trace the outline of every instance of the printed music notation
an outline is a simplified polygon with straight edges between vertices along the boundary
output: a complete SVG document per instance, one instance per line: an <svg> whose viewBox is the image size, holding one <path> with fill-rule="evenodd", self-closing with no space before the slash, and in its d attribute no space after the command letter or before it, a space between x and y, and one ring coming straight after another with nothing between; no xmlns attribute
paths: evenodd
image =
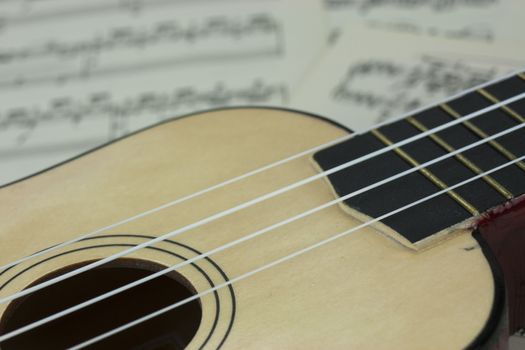
<svg viewBox="0 0 525 350"><path fill-rule="evenodd" d="M404 64L385 60L374 60L359 62L351 66L347 72L331 93L333 100L363 107L373 112L377 117L376 121L380 122L394 115L400 115L405 112L421 107L428 102L428 96L438 95L443 96L450 96L474 86L479 85L496 77L495 69L488 67L474 67L464 62L428 56L426 55L421 57L417 64L408 66ZM371 87L366 82L371 80L382 80L385 84L380 89Z"/></svg>
<svg viewBox="0 0 525 350"><path fill-rule="evenodd" d="M229 87L223 82L218 82L207 89L200 89L190 86L176 88L171 91L144 91L135 96L129 96L125 98L117 98L109 91L103 91L91 94L81 99L75 96L65 96L53 98L44 108L37 108L26 106L12 108L0 113L0 135L4 132L10 132L12 137L16 133L16 146L22 146L31 135L32 131L44 124L63 123L78 125L90 118L105 119L109 132L109 140L133 131L130 127L130 120L134 118L145 118L144 124L147 124L148 115L154 115L157 121L194 110L203 110L222 106L235 105L262 105L270 103L281 104L286 104L288 96L287 87L282 84L267 84L262 79L258 79L246 86Z"/></svg>
<svg viewBox="0 0 525 350"><path fill-rule="evenodd" d="M427 36L406 32L392 32L370 26L364 21L352 23L344 34L335 44L300 89L292 94L292 105L325 114L356 131L366 130L374 125L387 119L402 115L412 110L428 105L522 67L525 63L525 47L518 45L511 46L504 43L458 40L435 37L431 40ZM357 50L348 49L356 42L360 43Z"/></svg>
<svg viewBox="0 0 525 350"><path fill-rule="evenodd" d="M398 7L410 9L426 8L440 12L449 11L455 8L460 7L486 6L487 5L498 3L500 0L325 0L326 6L333 9L352 8L361 12L365 12L384 7Z"/></svg>
<svg viewBox="0 0 525 350"><path fill-rule="evenodd" d="M109 28L106 33L74 41L67 41L54 39L37 45L20 47L9 50L0 50L0 71L3 77L0 81L0 89L20 87L26 85L57 83L62 84L69 81L125 73L199 63L215 62L219 60L248 59L255 59L260 56L281 56L284 50L282 29L276 19L268 14L255 13L244 17L226 16L214 16L185 22L174 20L155 22L146 27L124 26ZM26 65L34 66L39 64L53 66L51 72L35 73L33 69L24 75Z"/></svg>
<svg viewBox="0 0 525 350"><path fill-rule="evenodd" d="M495 21L494 18L505 18L514 11L519 10L519 0L510 0L506 1L496 0L343 0L325 0L325 5L331 24L330 42L334 43L344 30L345 24L351 21L362 21L372 27L380 28L391 31L404 32L431 37L440 37L472 41L473 40L492 42L498 39L515 37L512 26L502 21Z"/></svg>
<svg viewBox="0 0 525 350"><path fill-rule="evenodd" d="M482 23L466 25L462 27L452 28L445 28L437 26L422 26L417 24L404 21L385 21L371 20L366 23L372 28L379 28L384 30L397 31L432 37L441 37L462 40L477 40L489 42L493 42L495 39L495 34L492 28L487 23Z"/></svg>
<svg viewBox="0 0 525 350"><path fill-rule="evenodd" d="M194 44L201 41L220 38L232 40L240 40L258 34L268 34L276 36L279 30L276 20L265 14L256 14L247 18L237 18L215 17L202 19L200 23L193 22L181 24L174 20L155 23L149 28L119 27L109 29L108 34L74 42L49 41L38 46L24 47L10 51L0 51L0 64L7 64L14 61L18 62L37 58L50 57L57 59L67 59L76 58L83 55L99 56L108 51L124 48L146 49L158 44L169 42L173 44L177 43Z"/></svg>
<svg viewBox="0 0 525 350"><path fill-rule="evenodd" d="M287 105L291 91L324 48L326 40L321 0L89 0L16 0L0 2L0 17L5 21L0 37L0 185L37 171L101 144L164 120L211 108L244 105Z"/></svg>
<svg viewBox="0 0 525 350"><path fill-rule="evenodd" d="M94 16L98 14L116 12L132 16L136 16L152 8L185 5L183 4L191 2L186 0L99 0L81 1L59 0L50 1L40 0L20 0L16 1L5 1L0 3L0 31L11 26L39 23L43 23L47 21L65 20L78 17L90 16ZM190 0L194 3L199 3L200 5L226 3L222 5L228 6L228 0ZM268 2L278 0L261 0ZM261 1L259 0L246 0L249 1Z"/></svg>

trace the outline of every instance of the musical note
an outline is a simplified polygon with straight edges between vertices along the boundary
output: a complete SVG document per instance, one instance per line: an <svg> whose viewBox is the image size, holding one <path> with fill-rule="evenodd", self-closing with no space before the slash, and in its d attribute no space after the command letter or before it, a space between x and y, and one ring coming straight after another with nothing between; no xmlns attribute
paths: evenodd
<svg viewBox="0 0 525 350"><path fill-rule="evenodd" d="M361 12L368 12L379 8L390 7L397 7L407 9L427 8L434 11L441 12L449 11L458 7L481 7L497 3L500 1L498 0L325 0L325 4L329 9L340 10L344 8L351 8Z"/></svg>
<svg viewBox="0 0 525 350"><path fill-rule="evenodd" d="M34 172L106 142L167 119L216 107L247 105L288 105L290 92L316 59L325 45L324 20L319 14L323 9L320 0L198 0L194 1L148 0L91 0L87 2L66 0L19 2L0 2L0 18L4 18L5 30L0 35L0 184Z"/></svg>
<svg viewBox="0 0 525 350"><path fill-rule="evenodd" d="M452 28L446 28L430 25L424 26L414 23L403 21L385 21L371 20L366 23L372 28L378 28L386 30L405 32L432 37L440 37L463 40L477 40L489 42L493 42L495 39L495 34L493 29L486 23L479 24L479 23Z"/></svg>
<svg viewBox="0 0 525 350"><path fill-rule="evenodd" d="M9 1L0 2L0 21L3 25L3 28L31 24L44 24L50 21L60 21L69 20L73 18L78 18L94 16L102 14L115 13L126 14L130 16L138 16L147 10L173 6L181 6L180 1L166 0L101 0L79 1L62 0L48 1L41 0L37 1L31 0L24 0L22 1ZM195 0L202 4L210 4L227 3L229 0ZM222 4L224 7L228 4Z"/></svg>
<svg viewBox="0 0 525 350"><path fill-rule="evenodd" d="M400 114L423 106L427 100L427 96L437 95L450 96L458 92L477 85L495 78L496 74L495 70L490 67L477 68L471 66L467 63L459 61L452 61L442 58L425 55L414 65L409 66L386 60L371 60L357 63L351 66L346 74L332 91L331 94L334 101L361 106L373 112L377 117L376 122L380 122L397 113ZM381 90L368 87L363 88L363 80L383 80L388 85L382 86ZM391 93L384 93L385 89ZM412 93L417 90L417 94Z"/></svg>
<svg viewBox="0 0 525 350"><path fill-rule="evenodd" d="M179 23L175 20L157 22L147 28L140 28L128 26L110 28L108 33L87 39L70 42L51 40L36 46L24 47L8 51L0 51L0 64L5 64L38 58L52 57L59 60L77 58L84 55L99 56L108 51L114 51L120 49L131 48L144 50L153 46L167 43L174 44L180 43L193 44L205 40L225 39L238 41L257 34L272 35L275 39L278 34L279 27L275 19L266 14L256 14L245 18L219 16L200 19L200 22Z"/></svg>
<svg viewBox="0 0 525 350"><path fill-rule="evenodd" d="M517 0L502 1L498 0L325 0L325 9L329 19L330 27L329 43L335 43L344 30L345 24L355 21L365 21L366 25L373 27L380 27L387 30L405 32L431 37L441 37L472 41L487 41L520 39L511 22L494 20L494 18L506 18L514 15L513 12L520 11L521 2Z"/></svg>
<svg viewBox="0 0 525 350"><path fill-rule="evenodd" d="M111 138L131 132L128 121L133 118L142 118L146 115L165 116L175 116L187 111L208 109L221 106L234 105L260 105L272 102L276 104L286 104L287 93L287 87L282 84L267 84L261 79L256 79L246 86L234 87L228 87L225 82L220 81L208 88L200 90L192 86L185 86L176 88L170 91L145 91L133 96L117 99L109 90L92 93L84 98L68 95L53 98L44 108L36 108L29 106L14 107L0 113L0 132L18 132L17 145L21 146L28 140L32 131L44 124L59 123L66 123L72 125L78 125L90 118L106 119L111 130ZM125 118L117 125L110 123L117 118Z"/></svg>
<svg viewBox="0 0 525 350"><path fill-rule="evenodd" d="M428 105L521 67L525 64L525 47L495 42L470 41L448 39L443 37L435 37L431 40L426 36L416 33L387 31L383 28L370 26L363 21L350 24L348 29L305 81L302 87L291 96L292 105L315 112L325 114L356 131L365 130L387 119L402 115L412 110ZM359 42L359 46L352 46L355 42Z"/></svg>
<svg viewBox="0 0 525 350"><path fill-rule="evenodd" d="M240 57L245 59L263 56L279 56L283 53L281 28L276 18L266 13L256 13L245 16L212 16L184 22L175 20L157 21L146 27L128 26L110 27L105 34L98 34L84 40L68 41L53 39L41 44L0 51L0 89L18 88L23 85L64 84L76 80L85 80L97 77L191 64L233 59ZM44 64L53 68L48 71L35 73L31 68L39 64ZM17 72L15 77L12 72Z"/></svg>

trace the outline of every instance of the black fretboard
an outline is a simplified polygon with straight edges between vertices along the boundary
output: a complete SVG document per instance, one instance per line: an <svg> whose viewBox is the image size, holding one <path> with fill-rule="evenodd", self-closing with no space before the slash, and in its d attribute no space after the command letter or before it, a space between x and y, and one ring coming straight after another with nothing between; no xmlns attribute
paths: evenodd
<svg viewBox="0 0 525 350"><path fill-rule="evenodd" d="M376 218L494 168L525 155L525 127L506 135L359 195L346 200L345 204L362 217ZM498 108L456 125L330 175L329 179L337 194L343 196L382 180L525 122L525 99L521 99L508 105ZM432 236L464 222L525 193L525 162L519 162L385 219L380 222L401 235L417 249L419 243ZM519 74L511 78L484 87L390 124L381 127L314 154L315 160L324 171L457 119L525 92L525 74Z"/></svg>

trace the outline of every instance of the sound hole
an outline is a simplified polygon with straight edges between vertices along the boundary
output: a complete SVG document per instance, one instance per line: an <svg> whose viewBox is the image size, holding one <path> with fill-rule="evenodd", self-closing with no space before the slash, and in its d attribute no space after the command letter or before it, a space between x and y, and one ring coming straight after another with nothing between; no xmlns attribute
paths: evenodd
<svg viewBox="0 0 525 350"><path fill-rule="evenodd" d="M195 289L180 274L172 273L155 279L34 329L4 342L0 346L1 350L22 349L60 349L72 346L196 294ZM0 334L4 334L94 297L149 275L166 267L145 261L132 259L120 259L107 266L103 266L83 273L14 301L10 304L0 322ZM182 349L189 343L196 333L201 321L202 313L200 300L195 300L93 345L90 349ZM73 265L49 274L37 281L33 285L65 273L89 263Z"/></svg>

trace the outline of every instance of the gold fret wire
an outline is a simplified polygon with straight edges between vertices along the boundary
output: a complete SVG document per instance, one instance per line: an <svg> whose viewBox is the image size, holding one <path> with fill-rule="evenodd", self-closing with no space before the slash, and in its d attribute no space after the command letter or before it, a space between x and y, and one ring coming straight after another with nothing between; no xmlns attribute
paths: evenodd
<svg viewBox="0 0 525 350"><path fill-rule="evenodd" d="M479 211L471 204L454 190L451 190L446 193L455 200L468 211L475 216L479 214ZM418 171L421 173L437 186L443 190L446 190L449 186L447 185L435 175L426 168L423 168ZM412 157L407 153L400 148L394 148L393 151L410 164L416 168L421 165ZM393 142L385 135L377 129L375 129L370 132L387 146L393 145Z"/></svg>
<svg viewBox="0 0 525 350"><path fill-rule="evenodd" d="M514 160L518 158L511 152L498 142L493 140L487 142L494 148L510 160ZM475 125L469 121L464 121L463 124L469 129L480 137L485 138L489 137L489 135ZM457 119L461 118L462 116L447 104L443 102L440 106L443 110L453 117ZM520 161L516 163L517 166L525 172L525 163Z"/></svg>
<svg viewBox="0 0 525 350"><path fill-rule="evenodd" d="M486 175L481 178L490 185L504 197L507 199L511 199L515 196L507 189L490 175ZM476 174L478 175L483 173L483 170L481 169L471 161L467 157L462 154L458 154L454 156L464 165ZM437 144L450 153L456 151L452 146L439 136L435 134L430 134L429 137ZM428 131L429 129L414 117L409 117L405 120L421 131L424 132Z"/></svg>
<svg viewBox="0 0 525 350"><path fill-rule="evenodd" d="M506 112L508 114L519 122L521 123L525 123L525 118L523 117L511 108L503 104L500 108ZM480 94L488 100L493 103L496 104L500 102L497 98L486 90L482 88L481 87L478 91L479 95Z"/></svg>
<svg viewBox="0 0 525 350"><path fill-rule="evenodd" d="M525 73L518 73L517 76L524 80L525 80Z"/></svg>

